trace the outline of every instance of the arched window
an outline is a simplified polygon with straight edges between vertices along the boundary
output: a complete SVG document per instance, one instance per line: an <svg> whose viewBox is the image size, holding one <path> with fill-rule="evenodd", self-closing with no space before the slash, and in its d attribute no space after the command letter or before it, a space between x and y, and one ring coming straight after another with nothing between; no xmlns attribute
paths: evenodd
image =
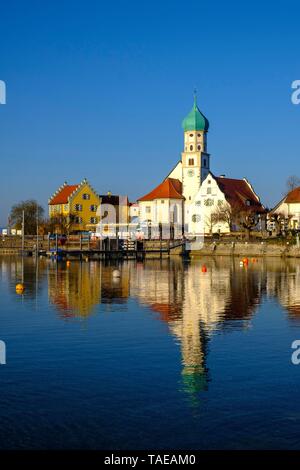
<svg viewBox="0 0 300 470"><path fill-rule="evenodd" d="M190 151L193 151L193 145L190 145Z"/></svg>

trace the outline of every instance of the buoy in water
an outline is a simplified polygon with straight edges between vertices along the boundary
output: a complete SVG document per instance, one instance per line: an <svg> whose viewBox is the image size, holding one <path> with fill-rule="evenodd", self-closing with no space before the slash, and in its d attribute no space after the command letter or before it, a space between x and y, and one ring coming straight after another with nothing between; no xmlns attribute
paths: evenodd
<svg viewBox="0 0 300 470"><path fill-rule="evenodd" d="M21 294L24 292L25 288L24 284L20 283L16 285L16 293Z"/></svg>
<svg viewBox="0 0 300 470"><path fill-rule="evenodd" d="M121 277L121 273L118 269L114 269L116 270L113 270L112 274L113 278L119 278Z"/></svg>
<svg viewBox="0 0 300 470"><path fill-rule="evenodd" d="M203 273L207 272L207 268L206 265L203 265L202 267L202 271Z"/></svg>

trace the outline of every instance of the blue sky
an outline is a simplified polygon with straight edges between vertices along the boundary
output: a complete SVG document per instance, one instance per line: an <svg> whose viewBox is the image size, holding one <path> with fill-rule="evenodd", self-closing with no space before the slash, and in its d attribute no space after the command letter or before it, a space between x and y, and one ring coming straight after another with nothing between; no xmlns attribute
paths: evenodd
<svg viewBox="0 0 300 470"><path fill-rule="evenodd" d="M128 195L133 200L147 192L160 182L179 159L183 144L181 122L192 106L194 86L198 88L198 105L211 122L207 148L211 154L211 171L237 178L247 176L265 204L270 206L282 197L287 177L292 174L300 175L299 146L300 107L291 104L291 82L300 78L299 33L299 3L286 1L264 2L254 0L250 2L156 1L44 1L12 1L1 4L0 55L0 78L7 84L7 105L0 105L0 149L1 173L0 224L5 225L11 205L23 199L35 198L46 207L48 197L65 181L76 183L87 177L100 194L110 191Z"/></svg>

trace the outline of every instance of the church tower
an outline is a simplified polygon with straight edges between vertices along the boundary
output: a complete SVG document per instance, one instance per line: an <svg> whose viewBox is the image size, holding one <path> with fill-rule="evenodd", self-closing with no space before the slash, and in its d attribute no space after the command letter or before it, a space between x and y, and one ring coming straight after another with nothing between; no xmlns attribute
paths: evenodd
<svg viewBox="0 0 300 470"><path fill-rule="evenodd" d="M197 105L197 97L195 92L194 97L194 104L192 109L182 122L182 126L184 131L184 150L182 153L182 173L183 195L185 198L187 204L192 203L194 198L198 192L202 182L206 177L210 169L210 156L207 152L207 132L209 127L209 123L205 116L202 114Z"/></svg>

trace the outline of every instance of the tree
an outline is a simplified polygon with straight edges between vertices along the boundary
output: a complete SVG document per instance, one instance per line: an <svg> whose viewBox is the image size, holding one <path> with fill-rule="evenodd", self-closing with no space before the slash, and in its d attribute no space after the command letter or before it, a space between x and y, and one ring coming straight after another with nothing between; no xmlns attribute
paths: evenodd
<svg viewBox="0 0 300 470"><path fill-rule="evenodd" d="M76 218L77 217L73 214L66 215L60 214L55 215L57 216L52 216L50 219L45 222L45 231L52 233L69 234L75 222Z"/></svg>
<svg viewBox="0 0 300 470"><path fill-rule="evenodd" d="M295 175L292 175L287 178L286 185L287 192L289 192L296 188L300 186L300 179L299 177Z"/></svg>
<svg viewBox="0 0 300 470"><path fill-rule="evenodd" d="M24 233L27 235L35 235L37 232L37 222L41 224L44 212L44 208L38 204L37 200L26 200L14 205L11 209L9 220L10 226L20 231L22 228L23 210L24 212L24 216L25 228Z"/></svg>

